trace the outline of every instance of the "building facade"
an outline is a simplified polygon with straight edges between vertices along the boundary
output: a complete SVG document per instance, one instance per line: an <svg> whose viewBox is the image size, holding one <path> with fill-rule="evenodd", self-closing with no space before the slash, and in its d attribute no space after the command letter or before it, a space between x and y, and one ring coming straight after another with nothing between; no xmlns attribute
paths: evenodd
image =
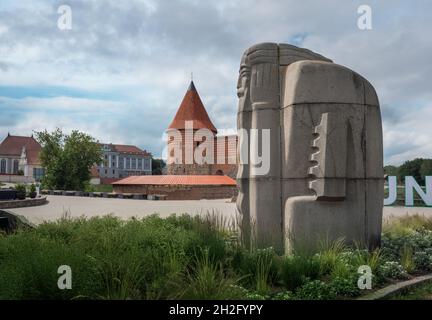
<svg viewBox="0 0 432 320"><path fill-rule="evenodd" d="M190 85L173 120L166 131L168 137L167 146L167 175L226 175L235 178L237 171L237 135L224 136L218 135L218 131L210 119L192 80ZM212 147L208 148L203 148L205 142L207 138L199 139L203 129L205 129L212 141ZM194 156L198 152L202 152L202 155L211 161L205 162L197 162Z"/></svg>
<svg viewBox="0 0 432 320"><path fill-rule="evenodd" d="M44 170L41 165L39 155L42 148L38 142L33 137L19 136L14 136L9 134L0 144L0 175L4 177L0 180L6 181L7 180L13 182L29 182L40 181L44 173ZM16 176L16 179L12 179L11 176ZM5 176L8 176L6 180Z"/></svg>
<svg viewBox="0 0 432 320"><path fill-rule="evenodd" d="M107 183L130 176L152 175L152 156L150 153L135 146L130 145L108 144L100 144L103 152L103 161L92 169L92 180L95 181L99 178L101 183Z"/></svg>
<svg viewBox="0 0 432 320"><path fill-rule="evenodd" d="M190 200L213 199L230 199L237 195L236 181L228 176L208 175L155 175L153 176L145 176L129 177L113 183L113 189L115 193L124 194L140 194L148 198L152 196L164 196L166 200Z"/></svg>

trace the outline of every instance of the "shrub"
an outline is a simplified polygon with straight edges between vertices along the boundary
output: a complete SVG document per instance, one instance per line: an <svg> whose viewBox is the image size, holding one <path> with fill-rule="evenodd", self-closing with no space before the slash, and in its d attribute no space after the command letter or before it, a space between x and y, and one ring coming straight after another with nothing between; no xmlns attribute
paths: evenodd
<svg viewBox="0 0 432 320"><path fill-rule="evenodd" d="M187 273L185 287L184 291L180 294L180 298L185 299L205 299L209 300L230 299L237 299L243 293L232 286L237 282L237 281L232 278L225 276L224 271L221 264L213 261L210 258L208 250L204 250L202 256L196 258L195 266L192 271Z"/></svg>
<svg viewBox="0 0 432 320"><path fill-rule="evenodd" d="M295 294L294 294L290 291L282 291L284 292L280 292L275 295L274 294L273 300L295 300L296 298Z"/></svg>
<svg viewBox="0 0 432 320"><path fill-rule="evenodd" d="M419 252L415 252L413 257L415 265L416 265L418 269L427 271L431 271L432 269L432 255L430 252L426 251L417 251Z"/></svg>
<svg viewBox="0 0 432 320"><path fill-rule="evenodd" d="M358 279L358 274L352 273L349 277L345 278L337 277L333 278L330 282L329 285L336 296L353 297L357 296L360 294L360 290L357 283Z"/></svg>
<svg viewBox="0 0 432 320"><path fill-rule="evenodd" d="M297 290L295 294L296 298L300 299L309 300L328 300L335 299L336 295L333 289L329 285L322 281L318 280L314 280L304 284L304 285Z"/></svg>
<svg viewBox="0 0 432 320"><path fill-rule="evenodd" d="M26 197L26 186L23 184L18 184L15 187L16 192L17 190L17 198L21 200L25 199Z"/></svg>
<svg viewBox="0 0 432 320"><path fill-rule="evenodd" d="M284 285L287 290L293 291L297 288L305 283L310 280L314 280L318 278L320 274L320 266L319 262L316 258L298 255L291 255L293 256L288 256L283 260L281 268L281 278Z"/></svg>
<svg viewBox="0 0 432 320"><path fill-rule="evenodd" d="M363 250L357 249L352 253L351 257L351 263L357 268L363 265L366 265L370 267L373 274L375 274L383 262L384 258L381 249L375 249L374 251L370 252L367 250Z"/></svg>
<svg viewBox="0 0 432 320"><path fill-rule="evenodd" d="M401 264L404 270L408 273L412 273L415 269L416 266L415 263L413 256L413 252L412 248L406 245L405 245L402 250L401 255Z"/></svg>
<svg viewBox="0 0 432 320"><path fill-rule="evenodd" d="M29 190L29 197L31 198L35 198L37 194L36 189L36 188L35 184L31 184Z"/></svg>
<svg viewBox="0 0 432 320"><path fill-rule="evenodd" d="M320 268L320 273L324 275L329 274L341 263L345 264L345 262L341 259L346 251L346 248L344 244L343 239L337 240L332 242L328 241L320 243L320 249L318 255L317 253L317 258L319 262Z"/></svg>
<svg viewBox="0 0 432 320"><path fill-rule="evenodd" d="M231 261L230 265L236 273L237 272L242 278L242 283L249 288L261 295L265 295L269 292L270 288L278 279L278 262L273 248L262 249L246 250L240 247L236 247L231 254Z"/></svg>
<svg viewBox="0 0 432 320"><path fill-rule="evenodd" d="M403 266L398 263L399 262L391 261L387 261L382 265L381 265L379 269L379 273L384 277L388 278L397 279L403 278L406 276L406 272L403 267Z"/></svg>
<svg viewBox="0 0 432 320"><path fill-rule="evenodd" d="M53 223L46 223L31 231L23 231L13 235L0 237L0 299L69 299L73 298L108 299L162 299L179 295L186 287L179 288L177 283L188 283L185 279L189 272L195 284L199 284L201 280L213 274L215 285L219 285L221 292L237 281L232 275L225 276L225 271L215 261L215 257L221 253L220 248L224 246L224 236L215 230L204 234L200 228L207 222L194 221L195 226L188 230L176 219L165 220L155 216L147 217L141 220L133 219L124 222L110 215L102 218L80 219L63 219ZM73 273L73 290L57 290L57 268L64 264L71 266ZM208 258L201 260L201 267L197 266L193 253L202 252L202 245L210 236L213 240L209 242L213 247L208 250ZM218 291L209 290L208 295L218 296ZM227 291L225 297L231 296L240 297ZM221 256L219 261L224 261L227 257Z"/></svg>

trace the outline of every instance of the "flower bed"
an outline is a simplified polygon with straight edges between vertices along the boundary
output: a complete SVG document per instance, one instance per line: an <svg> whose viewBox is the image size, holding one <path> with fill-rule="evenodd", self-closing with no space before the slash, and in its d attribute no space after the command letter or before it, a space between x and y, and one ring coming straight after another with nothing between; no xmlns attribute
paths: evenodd
<svg viewBox="0 0 432 320"><path fill-rule="evenodd" d="M342 241L322 244L319 253L312 255L300 252L287 256L277 255L272 248L262 249L245 249L231 224L217 216L195 217L185 215L163 219L153 216L138 220L123 221L112 216L88 219L63 219L53 223L45 223L32 230L24 230L11 235L0 235L0 299L170 299L277 299L281 300L302 299L352 299L369 292L358 288L359 266L368 265L372 272L372 284L374 289L432 270L432 220L419 217L409 217L393 220L385 224L382 248L373 252L345 247ZM73 273L73 290L59 290L57 286L58 275L57 270L60 265L69 265Z"/></svg>

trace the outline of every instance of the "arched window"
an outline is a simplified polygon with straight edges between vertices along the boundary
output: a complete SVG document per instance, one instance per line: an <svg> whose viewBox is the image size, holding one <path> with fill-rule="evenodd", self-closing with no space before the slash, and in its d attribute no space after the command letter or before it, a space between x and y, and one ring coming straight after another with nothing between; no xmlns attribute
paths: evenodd
<svg viewBox="0 0 432 320"><path fill-rule="evenodd" d="M3 158L0 162L0 173L4 173L2 174L6 173L6 160L4 159Z"/></svg>
<svg viewBox="0 0 432 320"><path fill-rule="evenodd" d="M216 175L222 175L220 176L224 175L222 170L217 170L216 173Z"/></svg>

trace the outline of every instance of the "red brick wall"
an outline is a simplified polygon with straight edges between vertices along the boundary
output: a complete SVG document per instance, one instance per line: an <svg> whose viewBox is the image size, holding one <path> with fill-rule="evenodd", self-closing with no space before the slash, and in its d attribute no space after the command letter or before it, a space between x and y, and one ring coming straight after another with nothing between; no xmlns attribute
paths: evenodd
<svg viewBox="0 0 432 320"><path fill-rule="evenodd" d="M185 186L179 185L173 186L151 185L114 185L114 193L136 193L148 195L167 195L167 200L190 200L213 199L226 199L237 195L237 188L234 186Z"/></svg>
<svg viewBox="0 0 432 320"><path fill-rule="evenodd" d="M215 175L220 170L223 174L235 179L237 171L237 136L225 136L215 137L213 141L214 145L213 157L214 163L212 164L199 164L195 163L191 164L185 164L185 143L186 139L193 140L192 136L186 136L185 130L180 130L182 142L181 143L181 164L174 164L173 152L174 142L170 138L170 130L167 131L168 137L168 149L167 174L172 175ZM193 142L193 151L197 146L198 142ZM224 162L220 164L217 162ZM178 140L176 143L180 143Z"/></svg>

